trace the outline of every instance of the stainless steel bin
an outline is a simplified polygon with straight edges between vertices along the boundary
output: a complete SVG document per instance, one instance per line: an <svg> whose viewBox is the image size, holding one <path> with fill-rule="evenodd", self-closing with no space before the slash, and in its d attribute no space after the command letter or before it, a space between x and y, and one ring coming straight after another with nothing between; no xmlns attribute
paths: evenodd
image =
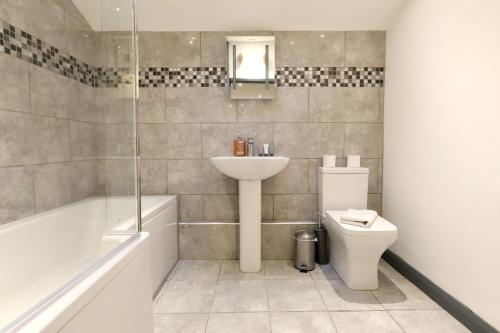
<svg viewBox="0 0 500 333"><path fill-rule="evenodd" d="M295 234L296 246L296 250L295 267L302 272L306 272L315 269L315 244L317 240L315 233L313 231L299 230Z"/></svg>

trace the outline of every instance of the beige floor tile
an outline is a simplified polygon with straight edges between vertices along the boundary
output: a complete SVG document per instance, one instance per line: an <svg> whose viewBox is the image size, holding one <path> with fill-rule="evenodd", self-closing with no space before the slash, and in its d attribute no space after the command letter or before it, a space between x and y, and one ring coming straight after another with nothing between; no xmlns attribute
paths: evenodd
<svg viewBox="0 0 500 333"><path fill-rule="evenodd" d="M293 261L289 260L265 260L263 262L265 277L267 279L311 279L310 275L306 273L303 273L296 269L293 264Z"/></svg>
<svg viewBox="0 0 500 333"><path fill-rule="evenodd" d="M416 311L390 311L390 313L405 331L407 333L460 333L471 332L444 310L418 310Z"/></svg>
<svg viewBox="0 0 500 333"><path fill-rule="evenodd" d="M309 272L309 273L314 280L339 280L341 279L337 272L336 272L330 264L323 265L319 265L317 263L315 269Z"/></svg>
<svg viewBox="0 0 500 333"><path fill-rule="evenodd" d="M187 333L204 333L208 319L209 314L162 314L154 316L154 333L180 333L178 332Z"/></svg>
<svg viewBox="0 0 500 333"><path fill-rule="evenodd" d="M368 311L352 312L348 312L332 312L331 315L335 325L339 333L405 333L386 311Z"/></svg>
<svg viewBox="0 0 500 333"><path fill-rule="evenodd" d="M257 280L264 279L265 277L263 268L259 273L244 273L240 271L239 260L224 260L222 264L221 270L220 272L219 279L224 280L233 280L231 279L238 280L242 279Z"/></svg>
<svg viewBox="0 0 500 333"><path fill-rule="evenodd" d="M378 310L383 310L383 308L379 301L368 291L363 291L353 290L349 288L340 280L316 280L315 283L328 309L328 310L339 311L346 310L355 311Z"/></svg>
<svg viewBox="0 0 500 333"><path fill-rule="evenodd" d="M269 311L268 307L265 280L219 280L216 288L212 310L214 312L250 312Z"/></svg>
<svg viewBox="0 0 500 333"><path fill-rule="evenodd" d="M384 308L389 310L408 309L426 310L435 309L440 309L440 306L431 299L424 293L409 281L405 279L379 279L379 289L372 292L379 301L383 304Z"/></svg>
<svg viewBox="0 0 500 333"><path fill-rule="evenodd" d="M267 313L211 313L206 330L206 333L270 333L269 314Z"/></svg>
<svg viewBox="0 0 500 333"><path fill-rule="evenodd" d="M335 333L337 332L327 312L275 312L271 314L271 327L273 333Z"/></svg>
<svg viewBox="0 0 500 333"><path fill-rule="evenodd" d="M379 263L378 273L379 279L386 278L392 279L399 278L404 278L404 277L385 261L381 259Z"/></svg>
<svg viewBox="0 0 500 333"><path fill-rule="evenodd" d="M217 280L222 262L221 260L183 260L179 265L176 270L171 280Z"/></svg>
<svg viewBox="0 0 500 333"><path fill-rule="evenodd" d="M312 280L304 280L297 279L293 280L266 280L267 292L271 311L311 311L324 310L326 309L321 297Z"/></svg>
<svg viewBox="0 0 500 333"><path fill-rule="evenodd" d="M211 307L216 284L216 280L188 280L186 281L169 281L164 289L155 301L154 308L154 313L206 313L210 312Z"/></svg>

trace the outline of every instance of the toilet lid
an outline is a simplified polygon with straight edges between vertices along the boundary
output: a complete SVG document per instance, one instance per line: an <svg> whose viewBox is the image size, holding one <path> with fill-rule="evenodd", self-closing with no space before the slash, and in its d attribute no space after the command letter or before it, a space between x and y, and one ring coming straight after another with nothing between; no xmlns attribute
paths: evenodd
<svg viewBox="0 0 500 333"><path fill-rule="evenodd" d="M368 228L347 224L340 222L340 217L347 211L344 210L340 211L327 211L327 218L337 229L346 234L355 236L374 237L386 236L393 235L397 234L397 227L388 221L383 218L378 216L371 226Z"/></svg>

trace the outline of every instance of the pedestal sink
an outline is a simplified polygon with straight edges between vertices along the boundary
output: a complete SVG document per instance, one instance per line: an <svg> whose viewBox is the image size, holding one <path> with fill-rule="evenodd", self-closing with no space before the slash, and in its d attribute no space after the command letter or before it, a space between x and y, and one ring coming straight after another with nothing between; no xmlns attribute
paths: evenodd
<svg viewBox="0 0 500 333"><path fill-rule="evenodd" d="M211 158L211 162L219 171L228 176L233 178L238 179L239 195L239 210L240 224L239 228L240 238L240 270L243 272L258 272L261 268L261 184L262 180L275 175L285 168L289 161L288 157L277 156L269 157L229 157L228 156Z"/></svg>

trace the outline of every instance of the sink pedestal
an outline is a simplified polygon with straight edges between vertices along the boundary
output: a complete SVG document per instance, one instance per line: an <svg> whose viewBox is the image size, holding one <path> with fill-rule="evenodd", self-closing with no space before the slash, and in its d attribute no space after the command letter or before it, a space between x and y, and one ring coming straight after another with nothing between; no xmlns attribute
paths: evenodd
<svg viewBox="0 0 500 333"><path fill-rule="evenodd" d="M288 157L279 156L265 157L250 156L244 157L222 156L210 158L211 162L222 173L239 181L239 217L240 269L243 272L259 272L261 268L261 180L274 176L286 167L289 161Z"/></svg>
<svg viewBox="0 0 500 333"><path fill-rule="evenodd" d="M261 268L261 180L238 180L239 190L239 218L240 222L239 226L240 258L240 268L241 272L259 272Z"/></svg>

